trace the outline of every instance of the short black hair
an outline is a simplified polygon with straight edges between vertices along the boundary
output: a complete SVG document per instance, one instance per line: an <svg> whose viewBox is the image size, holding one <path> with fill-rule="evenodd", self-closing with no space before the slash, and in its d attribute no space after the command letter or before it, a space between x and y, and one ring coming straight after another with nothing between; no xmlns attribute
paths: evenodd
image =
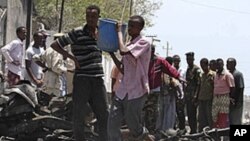
<svg viewBox="0 0 250 141"><path fill-rule="evenodd" d="M145 22L144 18L142 16L138 15L133 15L135 16L131 16L130 19L138 19L139 23L140 22L142 29L144 28Z"/></svg>
<svg viewBox="0 0 250 141"><path fill-rule="evenodd" d="M24 26L20 26L16 28L16 34L17 34L22 31L23 28L26 28Z"/></svg>
<svg viewBox="0 0 250 141"><path fill-rule="evenodd" d="M221 58L220 58L216 59L217 64L219 62L225 63L224 62L222 58Z"/></svg>
<svg viewBox="0 0 250 141"><path fill-rule="evenodd" d="M237 62L235 58L230 57L230 58L227 59L227 61L233 62L236 67Z"/></svg>
<svg viewBox="0 0 250 141"><path fill-rule="evenodd" d="M209 60L206 58L202 58L200 61L200 63L205 63L203 64L207 65L209 64Z"/></svg>
<svg viewBox="0 0 250 141"><path fill-rule="evenodd" d="M212 63L216 63L216 60L215 59L211 59L209 63L212 64Z"/></svg>
<svg viewBox="0 0 250 141"><path fill-rule="evenodd" d="M180 62L180 56L178 55L173 55L173 60L179 60Z"/></svg>
<svg viewBox="0 0 250 141"><path fill-rule="evenodd" d="M90 5L85 9L88 10L93 10L93 9L97 10L99 16L100 12L100 8L96 5Z"/></svg>
<svg viewBox="0 0 250 141"><path fill-rule="evenodd" d="M170 64L172 65L173 63L173 57L169 56L168 56L164 59L167 60L169 63Z"/></svg>

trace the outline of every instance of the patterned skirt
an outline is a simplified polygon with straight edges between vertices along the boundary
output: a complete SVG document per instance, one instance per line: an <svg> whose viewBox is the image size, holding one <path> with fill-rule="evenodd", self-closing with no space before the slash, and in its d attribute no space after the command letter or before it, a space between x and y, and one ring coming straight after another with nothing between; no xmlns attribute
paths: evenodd
<svg viewBox="0 0 250 141"><path fill-rule="evenodd" d="M212 106L212 119L213 117L214 126L216 126L216 128L224 128L229 126L229 119L228 114L229 116L229 111L230 99L229 94L225 94L221 95L214 95Z"/></svg>

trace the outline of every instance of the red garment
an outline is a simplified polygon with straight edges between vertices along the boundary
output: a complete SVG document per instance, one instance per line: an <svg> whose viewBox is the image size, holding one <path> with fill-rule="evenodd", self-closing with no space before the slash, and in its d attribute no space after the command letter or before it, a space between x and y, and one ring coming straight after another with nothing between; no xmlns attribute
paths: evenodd
<svg viewBox="0 0 250 141"><path fill-rule="evenodd" d="M12 86L17 84L20 80L20 76L10 71L8 71L7 75L9 86Z"/></svg>
<svg viewBox="0 0 250 141"><path fill-rule="evenodd" d="M170 76L178 79L178 78L180 75L178 71L167 61L165 59L158 56L155 56L153 60L150 60L149 71L148 75L149 77L149 83L150 89L153 89L158 87L161 86L161 77L162 73L166 73L166 74L170 75Z"/></svg>
<svg viewBox="0 0 250 141"><path fill-rule="evenodd" d="M229 115L225 113L219 113L218 116L217 120L214 124L214 126L213 124L214 128L224 128L229 127Z"/></svg>

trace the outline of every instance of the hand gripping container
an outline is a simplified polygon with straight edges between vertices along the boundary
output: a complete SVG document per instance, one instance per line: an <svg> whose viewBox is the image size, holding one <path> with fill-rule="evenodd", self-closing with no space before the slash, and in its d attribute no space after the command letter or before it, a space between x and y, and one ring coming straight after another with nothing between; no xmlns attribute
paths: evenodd
<svg viewBox="0 0 250 141"><path fill-rule="evenodd" d="M98 48L99 48L104 51L111 52L116 52L118 50L119 46L118 37L116 27L116 23L118 23L114 20L105 18L106 19L99 19L99 21L98 42L97 40ZM127 24L122 24L122 31L124 39L125 39L125 31L126 33Z"/></svg>

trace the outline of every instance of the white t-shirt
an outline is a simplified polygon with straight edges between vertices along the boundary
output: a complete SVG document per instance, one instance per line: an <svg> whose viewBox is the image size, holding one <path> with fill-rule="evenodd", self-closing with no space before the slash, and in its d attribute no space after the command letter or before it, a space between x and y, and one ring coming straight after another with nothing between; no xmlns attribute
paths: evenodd
<svg viewBox="0 0 250 141"><path fill-rule="evenodd" d="M30 45L26 51L25 61L26 60L30 60L31 62L31 69L33 73L36 77L38 79L42 79L43 74L42 70L42 66L41 68L38 64L37 65L33 59L32 59L35 54L39 55L44 52L44 51L43 47L36 48L32 46L32 48ZM33 82L31 78L28 74L27 72L26 75L25 79L30 81Z"/></svg>

